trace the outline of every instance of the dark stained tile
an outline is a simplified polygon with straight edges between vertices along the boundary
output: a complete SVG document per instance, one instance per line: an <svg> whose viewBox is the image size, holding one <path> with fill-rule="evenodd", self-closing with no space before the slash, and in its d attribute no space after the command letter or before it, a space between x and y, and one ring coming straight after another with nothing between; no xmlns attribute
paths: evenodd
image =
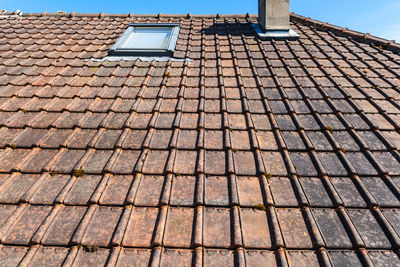
<svg viewBox="0 0 400 267"><path fill-rule="evenodd" d="M294 207L298 205L298 201L292 186L290 179L285 177L276 177L269 179L269 184L275 204L275 205L280 206L290 206Z"/></svg>
<svg viewBox="0 0 400 267"><path fill-rule="evenodd" d="M296 130L296 127L294 123L289 115L276 115L274 116L280 130L287 131L292 131Z"/></svg>
<svg viewBox="0 0 400 267"><path fill-rule="evenodd" d="M220 177L216 176L210 176L205 179L205 203L209 205L224 206L225 206L229 205L230 201L230 184L228 178L223 176Z"/></svg>
<svg viewBox="0 0 400 267"><path fill-rule="evenodd" d="M320 115L322 119L325 123L325 125L331 129L336 130L344 130L346 129L342 122L339 119L336 115L332 114L322 114Z"/></svg>
<svg viewBox="0 0 400 267"><path fill-rule="evenodd" d="M317 176L318 174L314 164L310 157L307 153L290 153L290 156L298 174L302 176Z"/></svg>
<svg viewBox="0 0 400 267"><path fill-rule="evenodd" d="M288 149L291 150L305 150L306 148L302 139L298 133L299 132L289 131L283 131L282 134L282 136Z"/></svg>
<svg viewBox="0 0 400 267"><path fill-rule="evenodd" d="M107 260L109 256L109 250L107 249L103 249L101 248L94 252L89 252L82 248L83 249L79 249L78 253L74 261L74 266L84 266L86 267L98 265L99 266L105 265Z"/></svg>
<svg viewBox="0 0 400 267"><path fill-rule="evenodd" d="M108 165L104 168L107 170L111 171L112 173L119 174L132 174L139 158L140 156L141 151L137 150L121 150L114 153L119 153L112 156L112 159L115 155L116 157L113 161L111 158L108 162Z"/></svg>
<svg viewBox="0 0 400 267"><path fill-rule="evenodd" d="M329 251L329 257L331 261L334 266L362 266L362 263L355 252L351 251Z"/></svg>
<svg viewBox="0 0 400 267"><path fill-rule="evenodd" d="M77 178L74 184L70 190L64 201L64 203L72 205L87 205L92 195L96 189L102 177L98 175L84 175L84 176Z"/></svg>
<svg viewBox="0 0 400 267"><path fill-rule="evenodd" d="M143 173L150 174L163 174L164 172L165 166L169 155L169 151L151 150L148 154L145 160L143 168Z"/></svg>
<svg viewBox="0 0 400 267"><path fill-rule="evenodd" d="M397 207L400 205L400 201L391 190L385 183L384 180L378 177L364 177L363 176L362 181L369 191L378 202L380 206L385 207Z"/></svg>
<svg viewBox="0 0 400 267"><path fill-rule="evenodd" d="M135 201L135 205L140 206L158 206L161 196L164 184L164 177L162 176L142 176L140 182L140 184L137 190Z"/></svg>
<svg viewBox="0 0 400 267"><path fill-rule="evenodd" d="M99 206L94 213L91 221L82 239L82 245L89 245L101 247L105 247L109 246L112 237L117 224L122 213L122 208L116 207L109 207Z"/></svg>
<svg viewBox="0 0 400 267"><path fill-rule="evenodd" d="M392 144L396 146L399 151L400 148L400 134L396 132L388 131L383 131L382 133Z"/></svg>
<svg viewBox="0 0 400 267"><path fill-rule="evenodd" d="M206 249L204 254L204 258L203 262L205 266L215 267L222 266L233 266L234 264L235 256L233 252L234 251L227 250L207 249Z"/></svg>
<svg viewBox="0 0 400 267"><path fill-rule="evenodd" d="M56 216L53 221L50 225L42 239L41 243L45 245L64 246L69 245L72 237L74 233L81 221L86 211L87 211L87 207L77 206L63 206Z"/></svg>
<svg viewBox="0 0 400 267"><path fill-rule="evenodd" d="M99 137L93 145L96 149L113 149L115 146L122 132L122 130L105 130Z"/></svg>
<svg viewBox="0 0 400 267"><path fill-rule="evenodd" d="M135 266L141 267L145 267L149 265L150 261L151 254L151 250L145 249L124 248L126 249L122 249L118 258L117 265L115 266L122 267L126 267L134 265Z"/></svg>
<svg viewBox="0 0 400 267"><path fill-rule="evenodd" d="M123 205L125 202L126 197L131 186L133 180L133 176L123 176L117 175L119 176L110 175L107 185L99 201L100 204L107 205Z"/></svg>
<svg viewBox="0 0 400 267"><path fill-rule="evenodd" d="M333 150L333 149L325 135L321 132L317 132L309 131L306 133L309 139L310 139L316 150L326 151L330 151Z"/></svg>
<svg viewBox="0 0 400 267"><path fill-rule="evenodd" d="M176 154L175 160L174 171L177 174L195 174L197 162L198 152L196 151L178 150Z"/></svg>
<svg viewBox="0 0 400 267"><path fill-rule="evenodd" d="M291 266L298 267L308 265L315 266L322 265L319 261L317 253L313 251L299 251L293 250L295 251L288 251L288 261L290 265Z"/></svg>
<svg viewBox="0 0 400 267"><path fill-rule="evenodd" d="M178 139L178 143L177 145L179 149L195 149L198 136L198 131L188 130L181 130L179 133Z"/></svg>
<svg viewBox="0 0 400 267"><path fill-rule="evenodd" d="M387 170L390 175L399 175L400 173L400 156L398 153L394 152L376 152L372 154L377 158L377 159L380 164Z"/></svg>
<svg viewBox="0 0 400 267"><path fill-rule="evenodd" d="M230 210L225 208L205 208L204 212L203 239L203 245L210 247L229 248L232 244L231 240L232 234L231 221L231 217Z"/></svg>
<svg viewBox="0 0 400 267"><path fill-rule="evenodd" d="M351 178L332 178L330 179L335 189L339 195L345 206L350 207L366 207L366 203L359 191L358 187L355 185Z"/></svg>
<svg viewBox="0 0 400 267"><path fill-rule="evenodd" d="M85 151L81 150L63 150L56 156L56 160L53 164L49 165L49 169L52 171L63 173L70 173L82 157L84 155Z"/></svg>
<svg viewBox="0 0 400 267"><path fill-rule="evenodd" d="M372 132L363 131L359 131L358 133L361 138L365 143L371 150L386 150L387 148L376 135Z"/></svg>
<svg viewBox="0 0 400 267"><path fill-rule="evenodd" d="M143 247L150 247L152 243L153 233L156 229L157 223L157 217L159 212L159 208L152 208L142 207L144 208L137 207L133 207L131 215L127 227L125 235L122 243L124 246Z"/></svg>
<svg viewBox="0 0 400 267"><path fill-rule="evenodd" d="M266 212L254 209L241 209L240 213L241 215L241 221L244 245L249 248L261 248L266 249L271 248L271 235L269 226L268 217Z"/></svg>
<svg viewBox="0 0 400 267"><path fill-rule="evenodd" d="M346 152L346 156L359 175L377 175L378 173L377 171L363 153L349 153L351 152L347 153Z"/></svg>
<svg viewBox="0 0 400 267"><path fill-rule="evenodd" d="M61 266L64 261L69 251L67 248L40 247L36 253L35 254L31 262L29 263L33 266L41 266L45 265L50 266Z"/></svg>
<svg viewBox="0 0 400 267"><path fill-rule="evenodd" d="M375 264L377 266L396 266L396 265L400 264L400 260L398 256L394 253L391 251L369 251L368 253L374 265Z"/></svg>
<svg viewBox="0 0 400 267"><path fill-rule="evenodd" d="M257 175L258 173L255 156L253 152L238 151L233 153L234 162L235 166L235 170L236 174L241 175Z"/></svg>
<svg viewBox="0 0 400 267"><path fill-rule="evenodd" d="M232 147L233 149L242 150L250 150L251 146L250 141L249 132L245 131L233 131L229 134L231 135L231 139Z"/></svg>
<svg viewBox="0 0 400 267"><path fill-rule="evenodd" d="M167 149L169 146L173 131L171 130L156 130L153 134L151 139L150 148L153 149Z"/></svg>
<svg viewBox="0 0 400 267"><path fill-rule="evenodd" d="M75 168L77 170L84 170L85 173L96 174L100 174L102 173L105 166L109 160L113 152L114 151L108 150L89 150L88 154L84 156L87 157L82 164L78 164Z"/></svg>
<svg viewBox="0 0 400 267"><path fill-rule="evenodd" d="M319 178L300 178L300 180L302 187L311 206L320 207L332 207L332 202L327 192L321 179Z"/></svg>
<svg viewBox="0 0 400 267"><path fill-rule="evenodd" d="M343 225L338 214L334 210L330 209L312 209L312 212L326 244L328 248L352 249L352 245L351 241L346 231L346 229Z"/></svg>
<svg viewBox="0 0 400 267"><path fill-rule="evenodd" d="M317 121L313 116L309 115L298 115L297 117L299 121L299 123L303 126L305 130L320 130L321 128Z"/></svg>
<svg viewBox="0 0 400 267"><path fill-rule="evenodd" d="M7 233L7 234L3 239L3 243L7 244L26 245L30 244L31 239L42 223L46 218L52 208L51 206L27 206L24 210L23 214L19 218L18 220Z"/></svg>
<svg viewBox="0 0 400 267"><path fill-rule="evenodd" d="M242 114L230 114L229 117L229 127L234 130L245 130L248 128L246 120L244 115Z"/></svg>
<svg viewBox="0 0 400 267"><path fill-rule="evenodd" d="M166 249L163 252L161 256L160 266L172 266L172 265L181 267L186 266L190 266L194 260L195 256L194 252L190 250L176 249L178 250L172 249Z"/></svg>
<svg viewBox="0 0 400 267"><path fill-rule="evenodd" d="M17 247L5 246L1 248L0 253L0 264L4 266L17 266L18 264L28 251L28 248L24 247Z"/></svg>
<svg viewBox="0 0 400 267"><path fill-rule="evenodd" d="M273 132L269 131L257 131L256 134L258 142L260 149L265 150L277 150L278 148L277 142L276 141Z"/></svg>
<svg viewBox="0 0 400 267"><path fill-rule="evenodd" d="M221 114L207 113L206 112L205 119L205 125L206 129L215 130L221 129L222 127L222 118Z"/></svg>
<svg viewBox="0 0 400 267"><path fill-rule="evenodd" d="M277 267L278 261L274 252L266 250L249 250L245 252L245 256L247 264L251 266L259 267L266 266Z"/></svg>
<svg viewBox="0 0 400 267"><path fill-rule="evenodd" d="M267 115L260 115L252 114L252 119L254 124L256 128L256 129L261 130L271 130L271 126Z"/></svg>
<svg viewBox="0 0 400 267"><path fill-rule="evenodd" d="M195 198L196 187L197 179L195 176L175 176L173 179L171 193L170 203L171 205L182 206L191 206L194 204Z"/></svg>
<svg viewBox="0 0 400 267"><path fill-rule="evenodd" d="M30 155L31 157L27 159L24 163L20 168L21 171L25 172L36 173L40 173L51 159L57 154L57 150L32 149L35 153Z"/></svg>
<svg viewBox="0 0 400 267"><path fill-rule="evenodd" d="M344 176L348 174L348 172L346 168L343 164L341 160L339 158L335 153L324 153L320 152L322 153L317 153L317 155L320 161L327 172L328 176Z"/></svg>
<svg viewBox="0 0 400 267"><path fill-rule="evenodd" d="M194 215L195 213L193 208L176 208L172 207L168 209L168 214L165 229L163 244L168 247L190 248L192 244L193 233L194 223Z"/></svg>
<svg viewBox="0 0 400 267"><path fill-rule="evenodd" d="M237 177L236 184L237 182L237 188L239 200L241 206L255 206L260 204L263 203L262 183L258 177Z"/></svg>
<svg viewBox="0 0 400 267"><path fill-rule="evenodd" d="M286 175L287 173L286 167L283 159L281 154L278 152L262 152L262 155L265 168L267 173L273 175Z"/></svg>
<svg viewBox="0 0 400 267"><path fill-rule="evenodd" d="M306 223L301 210L295 209L278 209L277 212L281 229L285 243L287 248L312 248L313 244L311 239L310 234L307 229Z"/></svg>
<svg viewBox="0 0 400 267"><path fill-rule="evenodd" d="M76 129L72 134L67 140L65 143L66 147L70 148L79 149L85 149L96 133L96 130L82 130Z"/></svg>
<svg viewBox="0 0 400 267"><path fill-rule="evenodd" d="M46 175L45 177L29 201L32 204L46 204L50 205L54 203L55 199L70 180L72 176L66 175Z"/></svg>
<svg viewBox="0 0 400 267"><path fill-rule="evenodd" d="M138 149L142 148L142 145L147 133L147 131L145 130L129 130L128 128L127 133L127 134L121 146L124 149Z"/></svg>
<svg viewBox="0 0 400 267"><path fill-rule="evenodd" d="M14 203L18 203L21 198L28 189L38 180L40 175L26 174L12 174L2 185L0 193L0 202L8 204Z"/></svg>
<svg viewBox="0 0 400 267"><path fill-rule="evenodd" d="M388 249L392 247L384 232L380 225L369 210L355 210L346 210L352 220L353 223L357 229L360 235L367 247L372 248L379 248Z"/></svg>
<svg viewBox="0 0 400 267"><path fill-rule="evenodd" d="M383 209L382 212L387 220L388 220L398 235L400 232L400 223L399 225L400 219L400 211L397 209Z"/></svg>
<svg viewBox="0 0 400 267"><path fill-rule="evenodd" d="M226 165L226 159L225 152L215 151L206 151L205 154L205 172L208 174L221 175L225 174L226 170L225 163Z"/></svg>
<svg viewBox="0 0 400 267"><path fill-rule="evenodd" d="M13 170L17 170L18 166L17 167L17 162L19 162L26 156L27 156L30 151L26 149L7 149L3 151L5 152L1 158L0 165L0 171L5 172L9 172Z"/></svg>
<svg viewBox="0 0 400 267"><path fill-rule="evenodd" d="M205 140L204 144L206 149L211 149L222 150L224 147L224 132L222 131L206 130L208 131L205 131Z"/></svg>

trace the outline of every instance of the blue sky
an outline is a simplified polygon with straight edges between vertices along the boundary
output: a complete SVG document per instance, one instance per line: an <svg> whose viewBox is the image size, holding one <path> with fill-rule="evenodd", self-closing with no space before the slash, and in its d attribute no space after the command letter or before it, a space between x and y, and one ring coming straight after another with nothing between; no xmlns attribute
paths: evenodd
<svg viewBox="0 0 400 267"><path fill-rule="evenodd" d="M67 1L55 0L0 0L0 9L5 9L11 11L18 9L25 13L48 12L56 12L60 10L67 12L73 11L87 13L97 13L101 12L110 13L127 13L132 12L138 14L152 14L161 12L165 14L185 14L189 12L193 14L244 14L248 12L252 14L257 14L257 0L168 0L111 0L107 1L101 0L71 0ZM352 29L362 32L367 32L390 40L394 39L400 43L400 0L291 0L291 10L298 14Z"/></svg>

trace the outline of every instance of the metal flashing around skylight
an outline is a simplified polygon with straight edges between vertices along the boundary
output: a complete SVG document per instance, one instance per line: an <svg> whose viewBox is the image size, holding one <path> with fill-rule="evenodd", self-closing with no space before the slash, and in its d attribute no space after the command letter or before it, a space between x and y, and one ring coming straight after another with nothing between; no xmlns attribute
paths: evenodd
<svg viewBox="0 0 400 267"><path fill-rule="evenodd" d="M126 30L114 46L110 49L109 54L111 56L172 56L174 52L180 29L180 25L175 23L161 24L139 24L135 23L128 26Z"/></svg>

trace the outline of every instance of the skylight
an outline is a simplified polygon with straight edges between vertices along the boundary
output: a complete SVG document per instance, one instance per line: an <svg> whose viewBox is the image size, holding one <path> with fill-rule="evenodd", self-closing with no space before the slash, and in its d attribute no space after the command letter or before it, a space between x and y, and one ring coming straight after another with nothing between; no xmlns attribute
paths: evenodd
<svg viewBox="0 0 400 267"><path fill-rule="evenodd" d="M110 55L123 56L171 56L174 52L179 32L179 24L131 24L109 52Z"/></svg>

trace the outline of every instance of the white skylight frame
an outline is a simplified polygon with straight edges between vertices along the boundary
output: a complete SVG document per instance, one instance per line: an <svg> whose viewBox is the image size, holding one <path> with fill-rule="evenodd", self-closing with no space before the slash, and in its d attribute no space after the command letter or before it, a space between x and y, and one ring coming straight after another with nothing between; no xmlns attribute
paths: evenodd
<svg viewBox="0 0 400 267"><path fill-rule="evenodd" d="M180 24L174 23L151 23L146 24L140 23L135 23L129 25L126 30L120 38L115 44L109 51L109 55L114 56L172 56L175 50L176 45L179 34L180 28ZM132 38L135 33L135 29L154 29L159 28L171 29L167 43L164 48L125 48L123 47L128 40L128 38Z"/></svg>

